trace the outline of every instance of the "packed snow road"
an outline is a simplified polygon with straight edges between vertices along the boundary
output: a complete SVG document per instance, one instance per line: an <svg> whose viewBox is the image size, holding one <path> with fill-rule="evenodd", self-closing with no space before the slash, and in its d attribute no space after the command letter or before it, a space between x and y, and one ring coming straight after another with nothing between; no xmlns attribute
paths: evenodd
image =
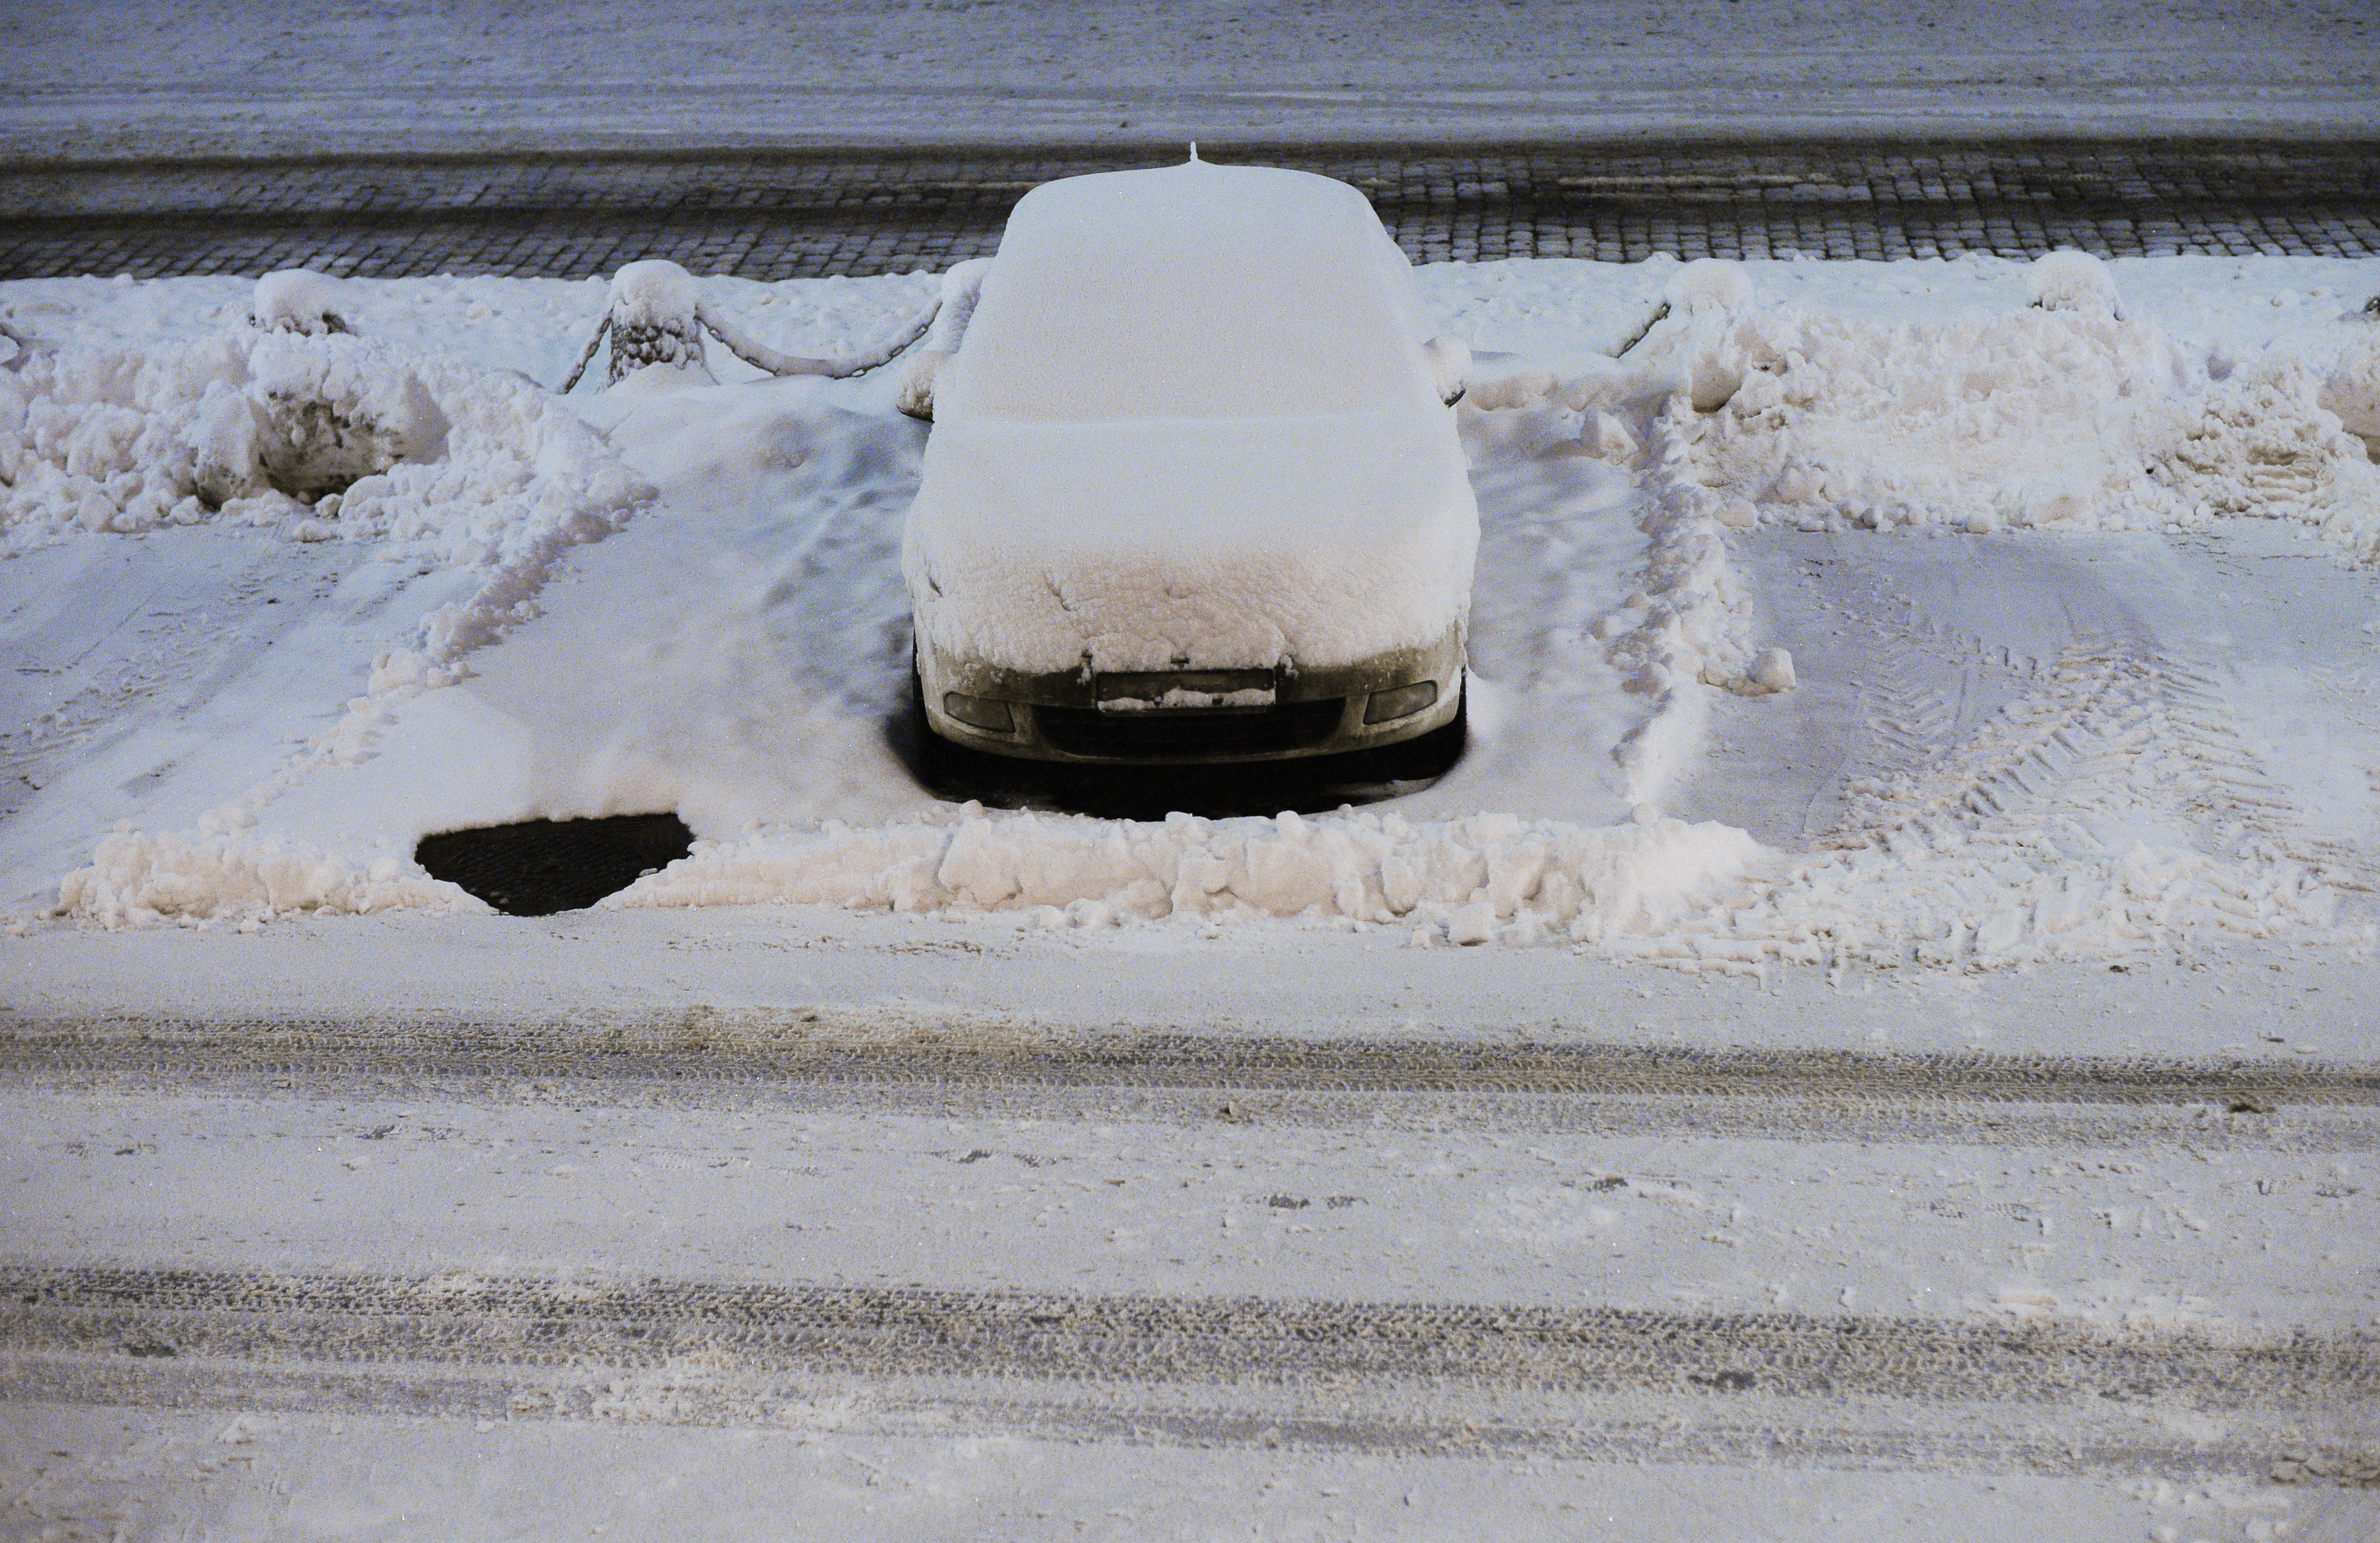
<svg viewBox="0 0 2380 1543"><path fill-rule="evenodd" d="M12 1528L504 1536L588 1516L664 1528L686 1474L719 1476L730 1530L763 1533L786 1504L869 1535L1039 1537L1156 1529L1430 1537L1621 1513L1678 1537L1985 1537L2056 1515L2070 1537L2359 1538L2374 1530L2374 1063L2376 706L2374 263L2284 260L1436 267L1422 277L1441 320L1483 356L1461 420L1481 514L1473 749L1434 786L1263 818L1103 819L938 800L901 758L909 637L895 551L924 430L893 412L891 382L643 374L563 403L508 371L559 382L596 324L601 286L467 279L351 285L334 295L348 336L260 331L244 283L49 282L0 288L20 353L6 371L6 767L0 1346ZM698 846L593 910L543 922L495 916L412 861L423 834L490 821L678 810ZM900 333L936 286L923 276L705 290L771 348L830 357Z"/></svg>
<svg viewBox="0 0 2380 1543"><path fill-rule="evenodd" d="M267 14L236 5L129 0L102 14L73 6L25 14L4 39L12 89L0 101L0 147L18 159L552 150L597 145L652 151L735 146L1251 142L1555 141L1941 133L2155 137L2256 127L2301 139L2369 131L2374 82L2370 17L2341 0L2273 0L2249 27L2221 0L2112 0L1969 10L1909 0L1867 0L1853 16L1815 0L1614 0L1487 6L1321 3L1258 11L1239 4L1102 0L1060 11L952 1L815 0L796 28L737 0L687 0L658 11L583 1L462 22L435 6L393 5L363 34L350 10L327 0L288 0Z"/></svg>
<svg viewBox="0 0 2380 1543"><path fill-rule="evenodd" d="M1075 1026L1039 1015L832 1007L478 1024L340 1019L14 1019L2 1065L12 1197L0 1392L79 1461L27 1493L20 1516L74 1517L102 1502L141 1532L192 1518L226 1533L351 1492L424 1516L416 1465L437 1461L438 1432L476 1427L500 1531L526 1501L514 1464L549 1470L547 1504L608 1500L632 1529L689 1460L784 1462L806 1502L902 1537L1068 1531L1097 1516L1119 1537L1172 1504L1170 1471L1152 1491L1074 1510L1059 1453L1101 1470L1155 1442L1208 1474L1258 1453L1278 1480L1358 1493L1390 1471L1429 1503L1381 1535L1432 1536L1479 1464L1535 1481L1475 1501L1519 1525L1565 1494L1607 1505L1646 1464L1692 1474L1772 1472L1763 1536L1835 1537L1834 1509L1912 1537L1929 1501L2013 1486L2057 1508L2064 1537L2132 1537L2162 1521L2259 1537L2241 1525L2296 1522L2300 1537L2354 1537L2373 1509L2338 1483L2357 1472L2380 1361L2370 1332L2368 1208L2378 1092L2367 1066L2240 1055L2155 1057L1694 1049L1647 1053L1548 1023L1542 1040L1450 1024L1384 1038ZM1634 1000L1645 1038L1719 1029L1707 986L1667 982ZM1930 1018L1906 991L1852 995L1849 1031ZM822 1003L900 934L866 926L840 940ZM880 1476L847 1498L808 1469L810 1444ZM1667 1497L1652 1536L1692 1537L1711 1498ZM389 1450L359 1489L335 1474L347 1442L369 1438ZM566 945L489 961L527 991ZM237 983L185 974L193 1007L220 1011ZM2202 978L2148 995L2162 1016L2211 992ZM1360 1007L1265 995L1281 1019ZM1037 1001L1066 966L1017 960ZM1014 1499L1047 1513L1020 1525L981 1513ZM1807 1031L1807 1003L1774 1008L1773 1030ZM912 985L982 978L945 963Z"/></svg>

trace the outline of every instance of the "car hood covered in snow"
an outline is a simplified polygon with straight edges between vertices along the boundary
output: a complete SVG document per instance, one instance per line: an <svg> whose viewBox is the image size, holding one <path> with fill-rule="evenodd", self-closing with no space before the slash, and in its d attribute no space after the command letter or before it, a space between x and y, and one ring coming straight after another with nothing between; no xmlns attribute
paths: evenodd
<svg viewBox="0 0 2380 1543"><path fill-rule="evenodd" d="M910 517L904 558L921 638L949 654L1018 671L1106 670L1342 665L1438 640L1468 613L1478 521L1452 415L1434 403L1383 411L1261 418L1065 423L974 422L939 425L928 447L921 491Z"/></svg>

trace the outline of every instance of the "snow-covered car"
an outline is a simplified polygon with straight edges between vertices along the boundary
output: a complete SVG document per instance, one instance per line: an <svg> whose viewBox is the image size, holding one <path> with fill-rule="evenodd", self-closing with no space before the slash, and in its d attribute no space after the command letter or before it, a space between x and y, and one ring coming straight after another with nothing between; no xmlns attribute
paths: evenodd
<svg viewBox="0 0 2380 1543"><path fill-rule="evenodd" d="M1412 271L1360 192L1318 175L1192 162L1177 167L1065 178L1033 189L1015 207L956 352L936 358L913 407L934 421L903 551L915 622L918 705L929 733L976 751L1049 761L1146 764L1274 760L1461 736L1467 622L1479 524L1453 414L1470 356L1460 342L1433 337Z"/></svg>

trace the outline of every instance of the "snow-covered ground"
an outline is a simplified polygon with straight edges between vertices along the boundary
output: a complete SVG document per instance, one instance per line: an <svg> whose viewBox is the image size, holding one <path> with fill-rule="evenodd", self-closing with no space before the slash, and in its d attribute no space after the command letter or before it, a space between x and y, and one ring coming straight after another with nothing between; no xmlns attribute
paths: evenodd
<svg viewBox="0 0 2380 1543"><path fill-rule="evenodd" d="M1478 139L1822 134L2369 133L2375 90L2375 21L2359 0L2292 0L2247 7L2226 0L2001 0L1972 6L1918 0L1522 0L1475 6L1342 0L1283 6L1117 0L1057 7L990 0L835 0L786 8L722 0L640 7L597 0L537 6L461 7L423 0L357 8L325 0L136 0L105 6L26 7L0 23L0 152L21 158L399 151L616 146Z"/></svg>
<svg viewBox="0 0 2380 1543"><path fill-rule="evenodd" d="M603 308L601 283L439 279L347 283L289 309L334 308L349 333L260 332L240 280L0 284L0 317L30 344L0 372L0 995L18 1055L52 1026L215 1024L323 1025L493 1048L478 1081L367 1050L357 1075L253 1067L233 1031L205 1076L85 1088L53 1067L0 1088L9 1261L431 1278L805 1283L1210 1299L1422 1301L2073 1326L2174 1343L2364 1333L2374 1316L2369 1119L2354 1101L2256 1108L1726 1097L1675 1116L1619 1098L1580 1117L1520 1103L1259 1119L1117 1091L908 1103L859 1086L638 1093L503 1068L515 1025L656 1036L695 1068L773 1014L905 1055L974 1037L1000 1053L1187 1023L1221 1062L1250 1042L1548 1044L2240 1062L2278 1075L2370 1063L2380 731L2375 467L2379 261L2168 259L2075 267L1974 259L1885 264L1522 262L1421 271L1437 319L1481 359L1461 421L1481 510L1473 749L1434 787L1342 812L1137 823L940 803L895 753L909 650L898 537L927 429L894 412L891 376L765 380L714 350L715 386L655 373L554 399ZM734 1356L624 1375L583 1423L252 1406L212 1413L13 1403L0 1449L14 1526L114 1516L144 1535L516 1536L598 1516L652 1536L703 1482L722 1536L765 1536L783 1505L879 1536L1196 1535L1226 1520L1280 1536L1450 1537L1635 1516L1647 1537L2004 1537L2250 1538L2365 1536L2370 1497L2257 1481L2286 1439L2369 1444L2324 1408L2210 1416L2184 1402L2050 1414L2040 1451L2091 1434L2166 1456L1973 1476L1513 1458L1136 1447L903 1424L860 1382L740 1428L669 1428ZM458 824L679 809L698 848L590 912L498 918L412 862L418 838ZM929 276L703 285L706 303L771 348L828 358L901 334L938 289ZM1851 1399L1857 1420L1960 1418ZM370 471L310 504L275 488Z"/></svg>
<svg viewBox="0 0 2380 1543"><path fill-rule="evenodd" d="M2342 259L2156 259L2077 269L1976 259L1876 265L1527 262L1425 271L1444 327L1480 347L1479 386L1461 412L1485 527L1475 611L1475 745L1436 787L1360 811L1136 824L940 803L894 754L909 646L897 541L926 430L891 410L892 376L764 380L722 353L717 386L660 369L557 402L519 375L559 380L601 312L599 284L463 279L347 284L342 336L258 331L237 280L22 282L5 299L31 347L7 376L9 636L23 690L1 731L14 777L0 864L23 926L48 910L81 924L253 925L304 913L477 907L411 862L421 835L471 824L677 809L700 838L695 855L607 901L613 908L788 901L1193 931L1257 917L1396 929L1415 942L1549 943L1722 971L1912 961L1958 969L2164 956L2244 937L2368 948L2379 731L2367 559L2380 532L2380 475L2339 415L2370 432L2380 328L2359 308L2380 265ZM710 282L714 301L774 347L846 355L914 324L934 281ZM318 474L309 457L373 473L310 505L275 488ZM325 452L321 421L367 425Z"/></svg>

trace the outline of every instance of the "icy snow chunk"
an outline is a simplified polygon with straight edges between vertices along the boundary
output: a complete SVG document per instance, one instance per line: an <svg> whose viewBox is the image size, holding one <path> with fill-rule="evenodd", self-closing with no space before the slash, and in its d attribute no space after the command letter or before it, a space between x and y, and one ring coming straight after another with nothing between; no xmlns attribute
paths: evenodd
<svg viewBox="0 0 2380 1543"><path fill-rule="evenodd" d="M2027 274L2032 306L2048 311L2070 311L2122 320L2124 317L2114 281L2099 259L2081 250L2062 249L2047 253L2032 262Z"/></svg>
<svg viewBox="0 0 2380 1543"><path fill-rule="evenodd" d="M276 271L266 274L256 283L251 306L251 320L260 329L317 336L350 331L345 316L354 307L346 300L341 280L303 268Z"/></svg>
<svg viewBox="0 0 2380 1543"><path fill-rule="evenodd" d="M1441 335L1428 338L1424 344L1425 356L1442 402L1451 404L1463 397L1467 388L1472 364L1470 348L1461 339Z"/></svg>
<svg viewBox="0 0 2380 1543"><path fill-rule="evenodd" d="M949 352L929 347L916 352L905 367L896 387L895 403L897 410L908 416L930 422L934 416L934 391L941 371L952 357Z"/></svg>
<svg viewBox="0 0 2380 1543"><path fill-rule="evenodd" d="M1747 680L1762 693L1779 693L1793 690L1798 682L1793 658L1790 651L1780 647L1771 647L1764 650L1755 657L1747 672Z"/></svg>
<svg viewBox="0 0 2380 1543"><path fill-rule="evenodd" d="M1489 941L1494 937L1497 922L1494 907L1485 899L1455 909L1448 920L1448 940L1459 946L1473 946Z"/></svg>

